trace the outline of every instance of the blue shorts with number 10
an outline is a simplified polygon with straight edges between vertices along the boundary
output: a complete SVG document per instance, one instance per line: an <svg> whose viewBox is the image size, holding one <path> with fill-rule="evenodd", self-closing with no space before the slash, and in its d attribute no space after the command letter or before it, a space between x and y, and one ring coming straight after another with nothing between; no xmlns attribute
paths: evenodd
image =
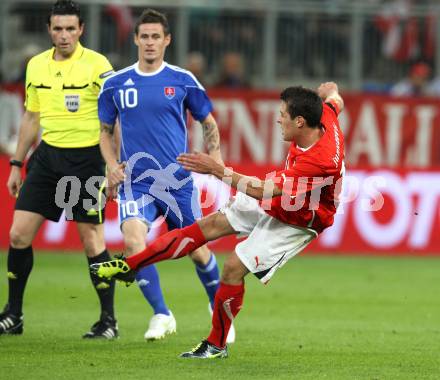
<svg viewBox="0 0 440 380"><path fill-rule="evenodd" d="M177 190L165 190L159 191L146 183L132 183L129 190L126 185L122 185L119 192L119 219L121 227L126 220L133 219L138 219L146 223L150 227L159 216L163 216L170 230L187 226L192 224L202 216L199 201L199 193L192 180Z"/></svg>

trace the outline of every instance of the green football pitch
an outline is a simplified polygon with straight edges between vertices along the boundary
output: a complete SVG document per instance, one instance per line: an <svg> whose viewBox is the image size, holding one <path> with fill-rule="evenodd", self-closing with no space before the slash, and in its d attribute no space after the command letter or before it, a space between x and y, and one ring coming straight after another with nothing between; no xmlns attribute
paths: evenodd
<svg viewBox="0 0 440 380"><path fill-rule="evenodd" d="M178 354L196 345L209 331L210 321L207 308L207 299L195 273L192 263L187 259L159 264L165 296L178 322L178 333L162 341L150 343L144 341L143 337L151 312L136 285L126 288L118 284L116 306L121 338L114 341L84 341L80 337L98 317L97 300L90 285L84 256L79 254L52 254L37 252L25 300L25 331L23 336L0 336L0 379L284 379L440 379L440 260L431 258L404 258L324 256L305 255L292 260L278 272L269 285L263 286L254 277L248 276L244 306L236 321L237 341L230 348L230 358L223 360L200 361L177 358ZM6 301L6 277L0 283L0 302ZM0 253L0 271L6 273L6 255Z"/></svg>

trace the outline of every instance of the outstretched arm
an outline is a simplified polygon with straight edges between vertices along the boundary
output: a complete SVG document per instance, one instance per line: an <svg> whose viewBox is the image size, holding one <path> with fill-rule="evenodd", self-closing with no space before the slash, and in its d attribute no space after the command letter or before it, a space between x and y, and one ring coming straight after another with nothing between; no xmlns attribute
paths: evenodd
<svg viewBox="0 0 440 380"><path fill-rule="evenodd" d="M324 102L328 102L333 101L338 107L340 113L344 107L344 102L341 96L340 96L337 84L334 82L325 82L320 85L317 90L318 95L319 95Z"/></svg>
<svg viewBox="0 0 440 380"><path fill-rule="evenodd" d="M223 163L218 162L208 155L203 153L190 153L186 154L181 154L176 160L181 163L186 170L192 171L203 174L211 174L239 191L259 200L266 198L272 198L281 195L282 191L276 186L274 181L270 180L260 180L259 178L243 175L234 171L230 168L226 168Z"/></svg>

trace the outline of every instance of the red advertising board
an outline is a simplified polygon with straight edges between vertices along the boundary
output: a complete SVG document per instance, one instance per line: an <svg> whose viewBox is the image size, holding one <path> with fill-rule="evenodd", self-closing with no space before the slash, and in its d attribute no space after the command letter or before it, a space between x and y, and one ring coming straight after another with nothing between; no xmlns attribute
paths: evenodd
<svg viewBox="0 0 440 380"><path fill-rule="evenodd" d="M347 166L355 168L359 167L416 168L425 168L440 167L440 99L424 99L395 98L387 96L356 94L344 94L345 108L339 117L341 127L344 132L345 139ZM278 164L285 159L286 144L282 142L280 132L276 122L279 112L279 93L246 91L240 92L213 91L209 93L214 100L215 113L221 130L224 157L227 162L234 163ZM202 149L203 143L200 128L193 126L191 135L193 146Z"/></svg>
<svg viewBox="0 0 440 380"><path fill-rule="evenodd" d="M440 255L440 235L437 230L440 223L440 100L397 99L384 96L369 96L353 94L344 94L346 107L340 118L346 139L346 153L347 171L341 204L333 226L327 230L310 246L309 251L346 253ZM262 177L282 164L287 147L282 141L276 122L279 104L277 93L257 92L238 92L210 91L222 137L222 147L225 160L241 172ZM35 242L35 248L66 249L80 249L80 242L74 224L63 221L59 223L45 223ZM229 188L207 176L197 176L196 181L202 192L202 202L205 213L216 209L229 199ZM0 249L8 246L8 232L12 217L14 199L9 196L4 185L0 187L1 204ZM122 237L119 230L116 204L110 204L108 210L105 231L110 249L122 249ZM201 128L191 121L190 134L191 146L195 149L204 149ZM224 250L234 248L235 237L213 243L213 249ZM0 160L0 182L5 184L9 170L6 157ZM162 226L152 231L152 237L164 230Z"/></svg>

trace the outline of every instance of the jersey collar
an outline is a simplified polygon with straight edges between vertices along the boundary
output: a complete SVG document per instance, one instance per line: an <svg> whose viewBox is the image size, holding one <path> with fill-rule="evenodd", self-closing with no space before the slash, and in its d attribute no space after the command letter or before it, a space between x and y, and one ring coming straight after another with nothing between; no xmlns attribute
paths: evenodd
<svg viewBox="0 0 440 380"><path fill-rule="evenodd" d="M78 40L78 42L76 48L74 52L71 57L65 60L61 61L55 61L54 59L55 47L52 47L51 51L50 52L50 60L56 62L67 62L77 60L81 57L84 51L84 48Z"/></svg>
<svg viewBox="0 0 440 380"><path fill-rule="evenodd" d="M311 145L305 148L299 147L301 146L296 145L296 149L297 149L302 152L305 152L309 150L317 144L317 142L316 142Z"/></svg>
<svg viewBox="0 0 440 380"><path fill-rule="evenodd" d="M141 75L142 76L153 76L159 74L166 66L167 64L164 60L161 65L156 71L148 73L144 72L139 69L139 61L134 64L134 68L137 74Z"/></svg>

